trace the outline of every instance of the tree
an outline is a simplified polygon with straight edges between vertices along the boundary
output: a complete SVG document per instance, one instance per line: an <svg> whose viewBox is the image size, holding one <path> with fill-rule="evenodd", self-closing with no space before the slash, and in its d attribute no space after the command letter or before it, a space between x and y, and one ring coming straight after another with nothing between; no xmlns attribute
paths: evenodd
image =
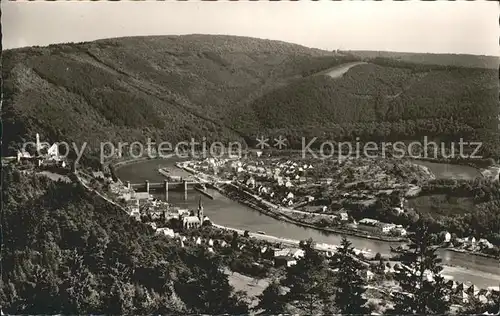
<svg viewBox="0 0 500 316"><path fill-rule="evenodd" d="M445 285L444 278L439 274L442 270L441 261L435 253L436 247L432 246L433 242L428 226L421 220L414 224L413 232L409 236L410 242L407 249L400 255L401 267L397 269L395 279L400 284L402 291L395 296L393 313L402 314L445 314L449 311L450 305L449 290ZM432 278L428 278L429 274Z"/></svg>
<svg viewBox="0 0 500 316"><path fill-rule="evenodd" d="M367 300L363 296L366 284L362 278L358 273L363 267L355 257L354 249L349 241L343 236L340 246L332 259L332 263L331 264L334 269L338 269L334 285L336 286L334 291L335 295L335 306L339 309L342 314L364 314L367 310L365 306Z"/></svg>
<svg viewBox="0 0 500 316"><path fill-rule="evenodd" d="M297 264L288 268L286 276L283 280L282 285L290 288L290 290L286 295L286 302L294 303L297 307L308 311L308 314L314 314L331 296L331 276L328 272L324 259L318 251L314 249L313 241L310 239L304 242L301 242L300 247L304 252L304 256L298 260Z"/></svg>
<svg viewBox="0 0 500 316"><path fill-rule="evenodd" d="M281 292L281 287L279 283L273 280L266 288L261 295L258 296L259 301L258 305L253 309L256 311L260 311L260 314L269 315L275 315L285 313L286 309L286 303L284 297Z"/></svg>
<svg viewBox="0 0 500 316"><path fill-rule="evenodd" d="M195 254L191 254L193 262L196 262L193 274L183 274L177 284L176 289L181 298L185 303L187 308L192 312L197 314L206 313L214 315L227 313L232 314L244 314L248 313L248 306L245 296L240 292L232 294L233 288L229 283L227 276L224 272L220 256L216 257L203 248L199 248Z"/></svg>

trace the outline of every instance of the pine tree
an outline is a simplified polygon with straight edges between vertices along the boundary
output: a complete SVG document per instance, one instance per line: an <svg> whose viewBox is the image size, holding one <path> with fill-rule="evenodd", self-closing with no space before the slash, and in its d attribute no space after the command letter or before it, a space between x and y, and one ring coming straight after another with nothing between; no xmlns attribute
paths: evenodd
<svg viewBox="0 0 500 316"><path fill-rule="evenodd" d="M366 283L358 273L363 269L362 265L355 258L354 248L352 247L350 242L343 236L340 246L332 259L331 265L333 269L338 269L334 285L336 290L334 290L335 296L334 301L336 306L342 314L364 314L367 310L365 306L367 300L363 296L365 289Z"/></svg>
<svg viewBox="0 0 500 316"><path fill-rule="evenodd" d="M258 296L259 301L258 305L253 309L256 311L260 311L260 314L269 315L275 315L280 314L285 312L286 308L286 303L284 299L284 295L281 294L281 287L279 283L273 280L266 288L261 295Z"/></svg>
<svg viewBox="0 0 500 316"><path fill-rule="evenodd" d="M397 269L395 279L401 286L402 292L397 293L394 300L394 308L393 312L397 314L445 314L449 311L450 303L449 291L445 284L444 278L439 274L442 270L441 261L435 253L436 247L432 246L432 238L427 226L421 219L415 223L413 230L409 237L410 241L408 248L401 256L401 267ZM433 276L433 280L427 278L426 273Z"/></svg>
<svg viewBox="0 0 500 316"><path fill-rule="evenodd" d="M301 243L301 247L304 251L304 257L298 260L297 264L290 267L287 270L286 277L281 284L290 288L290 291L285 295L286 301L301 309L306 310L308 314L312 314L318 311L331 295L331 279L324 259L318 251L314 249L314 245L312 239Z"/></svg>

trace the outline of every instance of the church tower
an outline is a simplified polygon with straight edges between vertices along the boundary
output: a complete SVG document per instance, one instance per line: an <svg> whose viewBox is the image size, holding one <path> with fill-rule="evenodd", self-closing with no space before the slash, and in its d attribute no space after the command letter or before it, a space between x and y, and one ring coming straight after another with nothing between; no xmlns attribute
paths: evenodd
<svg viewBox="0 0 500 316"><path fill-rule="evenodd" d="M198 213L198 217L201 223L203 223L204 216L203 211L203 207L201 197L201 195L199 199Z"/></svg>

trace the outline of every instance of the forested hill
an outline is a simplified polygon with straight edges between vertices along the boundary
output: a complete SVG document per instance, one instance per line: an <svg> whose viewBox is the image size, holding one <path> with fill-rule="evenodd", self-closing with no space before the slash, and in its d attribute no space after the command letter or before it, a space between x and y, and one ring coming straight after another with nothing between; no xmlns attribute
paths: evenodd
<svg viewBox="0 0 500 316"><path fill-rule="evenodd" d="M185 36L158 36L109 39L77 44L65 44L8 50L3 55L4 100L3 104L4 150L11 151L24 140L32 140L38 131L44 140L88 142L87 151L99 149L98 142L141 141L149 137L155 140L175 142L206 137L208 141L253 140L256 133L286 132L285 136L301 135L305 132L345 136L416 138L422 129L449 135L467 135L478 133L497 140L491 132L497 127L498 75L496 70L474 69L410 64L389 59L373 59L367 64L354 67L342 78L334 80L325 76L313 76L319 72L360 58L344 53L339 54L282 42L234 36L189 35Z"/></svg>
<svg viewBox="0 0 500 316"><path fill-rule="evenodd" d="M500 59L498 56L459 54L444 54L422 53L401 52L381 51L355 50L349 50L343 52L361 58L366 58L371 59L379 57L380 58L388 58L408 62L426 64L440 65L455 66L471 68L476 68L499 69Z"/></svg>
<svg viewBox="0 0 500 316"><path fill-rule="evenodd" d="M151 227L135 220L122 211L85 190L81 185L74 183L56 183L41 175L27 174L9 166L2 166L2 276L0 284L0 305L6 314L61 314L65 315L84 314L138 315L155 314L181 315L191 313L228 314L239 315L248 313L247 304L230 285L226 276L220 269L226 264L203 248L196 247L193 242L186 241L186 248L171 239L156 235ZM202 283L205 274L210 276L210 282Z"/></svg>

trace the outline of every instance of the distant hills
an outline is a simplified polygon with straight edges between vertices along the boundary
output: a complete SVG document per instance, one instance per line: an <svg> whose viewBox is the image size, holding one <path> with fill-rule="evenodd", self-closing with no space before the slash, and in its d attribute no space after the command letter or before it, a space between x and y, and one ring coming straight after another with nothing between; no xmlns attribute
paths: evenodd
<svg viewBox="0 0 500 316"><path fill-rule="evenodd" d="M356 50L348 50L341 52L356 56L360 58L366 58L371 59L379 57L380 58L387 58L399 60L407 62L426 64L443 65L476 68L498 69L500 65L500 57L496 56L461 54L443 54L421 53L400 52L380 51Z"/></svg>
<svg viewBox="0 0 500 316"><path fill-rule="evenodd" d="M56 141L64 140L89 143L89 148L98 151L98 142L139 141L149 137L155 140L175 142L206 137L208 142L238 140L252 144L257 134L283 133L296 145L294 139L307 134L349 139L357 136L376 139L416 138L427 132L449 139L461 136L495 138L498 109L498 70L478 68L484 57L457 56L468 68L438 61L451 57L420 58L418 53L412 60L436 61L437 65L410 63L412 55L401 58L373 57L357 52L330 52L282 42L243 37L211 35L187 35L183 36L157 36L110 39L74 44L63 44L7 50L3 55L4 96L3 111L4 137L4 153L14 151L24 140L32 140L38 131L44 140ZM341 64L362 59L370 63L352 68L340 79L312 75Z"/></svg>

